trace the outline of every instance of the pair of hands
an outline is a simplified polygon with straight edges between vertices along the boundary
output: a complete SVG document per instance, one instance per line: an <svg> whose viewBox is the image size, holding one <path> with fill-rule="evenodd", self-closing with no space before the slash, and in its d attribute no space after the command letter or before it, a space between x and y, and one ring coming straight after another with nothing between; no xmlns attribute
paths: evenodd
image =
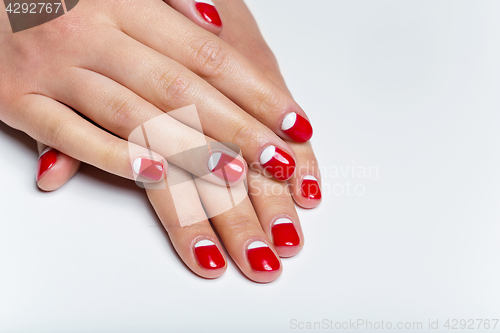
<svg viewBox="0 0 500 333"><path fill-rule="evenodd" d="M229 149L220 148L218 152L234 157L228 162L246 167L245 161L251 165L248 175L248 195L236 207L218 214L207 209L211 221L229 253L245 275L257 282L273 282L282 272L280 257L294 256L302 248L304 241L293 200L302 207L312 208L320 204L319 172L312 148L307 141L313 133L306 116L288 92L275 60L244 3L239 0L216 0L216 6L224 27L213 24L214 12L204 13L200 5L191 0L168 0L166 4L158 0L135 1L81 1L77 7L59 19L37 28L14 34L2 34L0 43L7 46L0 53L0 65L3 74L0 83L0 119L54 149L47 149L40 143L38 185L44 190L54 190L61 186L77 171L80 160L112 173L131 179L149 175L152 181L183 185L181 194L174 198L172 188L147 190L148 196L182 260L198 275L212 279L223 274L227 265L222 247L203 210L227 195L227 188L220 186L225 180L211 168L210 155L177 153L197 150L200 133L175 118L175 111L158 134L166 145L153 153L138 144L131 150L127 140L134 129L166 112L191 104L197 105L205 142L231 142L240 146L244 160ZM146 157L157 163L158 169L166 170L165 156L171 162L166 179L153 179L156 175L142 174L129 163L136 160L145 161ZM230 180L236 192L244 193L243 172ZM0 20L2 32L9 28L5 14Z"/></svg>

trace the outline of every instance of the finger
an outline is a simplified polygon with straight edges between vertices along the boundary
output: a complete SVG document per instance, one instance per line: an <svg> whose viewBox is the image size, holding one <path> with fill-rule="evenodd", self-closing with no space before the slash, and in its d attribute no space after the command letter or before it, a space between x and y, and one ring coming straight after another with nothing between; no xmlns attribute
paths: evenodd
<svg viewBox="0 0 500 333"><path fill-rule="evenodd" d="M196 175L219 185L236 184L244 179L247 167L243 158L234 151L175 119L169 115L175 114L186 115L190 118L199 117L196 108L187 108L166 114L118 83L97 73L87 70L73 67L60 75L64 78L54 83L50 93L52 97L78 110L93 121L115 134L136 144L148 147L165 157L169 161ZM220 172L222 167L227 170L226 177Z"/></svg>
<svg viewBox="0 0 500 333"><path fill-rule="evenodd" d="M292 98L285 93L256 68L243 56L229 45L210 33L193 25L181 15L168 6L160 2L148 2L148 6L133 6L134 18L138 14L147 18L150 24L144 25L137 20L131 18L131 8L122 6L118 11L117 24L125 33L145 45L180 63L207 81L238 105L281 137L299 142L308 141L312 135L312 128L305 113Z"/></svg>
<svg viewBox="0 0 500 333"><path fill-rule="evenodd" d="M222 31L222 22L215 6L210 0L165 0L166 3L175 9L200 27L217 35Z"/></svg>
<svg viewBox="0 0 500 333"><path fill-rule="evenodd" d="M215 278L221 276L225 271L227 266L222 247L208 221L200 201L196 187L190 174L174 165L170 166L165 189L147 189L149 199L162 223L168 233L174 247L181 258L194 273L206 278Z"/></svg>
<svg viewBox="0 0 500 333"><path fill-rule="evenodd" d="M316 208L321 202L322 197L321 184L321 174L318 163L315 156L310 143L306 143L302 144L294 144L293 147L298 157L297 172L287 181L290 185L292 196L296 203L303 208Z"/></svg>
<svg viewBox="0 0 500 333"><path fill-rule="evenodd" d="M249 195L262 227L267 236L271 239L276 250L280 257L290 257L296 255L304 247L304 237L294 203L286 183L276 181L263 176L251 170L248 174L248 183Z"/></svg>
<svg viewBox="0 0 500 333"><path fill-rule="evenodd" d="M253 207L246 193L244 182L228 189L218 186L200 179L195 179L195 183L204 206L212 222L228 252L243 273L253 281L265 283L276 280L282 274L282 267L281 262L271 242L262 229ZM232 207L221 212L221 203L235 201Z"/></svg>
<svg viewBox="0 0 500 333"><path fill-rule="evenodd" d="M39 156L36 177L38 187L42 190L47 191L53 191L58 189L69 181L77 172L80 166L80 161L76 160L71 157L41 143L37 141Z"/></svg>
<svg viewBox="0 0 500 333"><path fill-rule="evenodd" d="M76 159L95 166L103 170L125 178L133 179L147 183L157 182L164 178L167 166L166 161L159 155L143 147L134 144L130 144L102 130L83 119L66 106L45 96L32 94L23 96L11 105L18 114L17 121L13 126L25 132L36 140L46 143L51 147Z"/></svg>
<svg viewBox="0 0 500 333"><path fill-rule="evenodd" d="M217 0L217 6L224 17L226 31L223 30L215 33L222 39L242 54L246 58L269 79L288 93L288 89L280 72L278 63L273 53L265 41L260 32L257 24L253 16L243 0ZM185 7L192 7L193 0L165 0L165 2L197 24L200 16L192 15ZM198 24L201 27L209 31L213 32L212 25ZM257 48L260 52L254 52Z"/></svg>
<svg viewBox="0 0 500 333"><path fill-rule="evenodd" d="M236 144L241 150L246 161L262 171L280 180L286 180L292 175L295 167L293 154L287 144L268 128L235 105L212 86L176 62L150 49L121 33L114 33L109 43L101 46L109 56L89 65L91 71L97 72L108 78L109 86L115 81L130 90L164 111L168 111L194 104L199 112L199 118L205 134L221 142L230 142ZM79 94L70 93L65 86L75 80L73 74L68 76L72 80L64 80L54 93L63 92L69 98L82 98L80 104L86 103L91 99L95 99L95 94L107 95L108 91L94 91L90 94L84 94L85 87L75 86L73 90ZM122 99L118 99L119 117L100 112L107 119L118 118L121 123L136 119L123 104ZM189 142L175 137L167 142ZM143 114L135 104L132 112ZM197 175L185 165L178 165ZM117 133L101 122L94 119L98 123ZM158 114L159 110L155 108L155 111L147 114ZM122 123L121 127L128 129L128 125ZM104 108L97 106L96 110Z"/></svg>
<svg viewBox="0 0 500 333"><path fill-rule="evenodd" d="M243 0L219 0L217 3L221 17L225 20L225 30L220 34L220 38L224 39L243 55L249 59L255 66L280 87L290 96L291 96L274 56L260 33L257 24ZM287 181L290 185L294 200L300 206L304 208L313 208L319 205L321 201L321 176L317 161L310 143L299 144L295 143L290 143L297 156L297 161L296 171L293 176ZM261 52L255 52L256 47Z"/></svg>

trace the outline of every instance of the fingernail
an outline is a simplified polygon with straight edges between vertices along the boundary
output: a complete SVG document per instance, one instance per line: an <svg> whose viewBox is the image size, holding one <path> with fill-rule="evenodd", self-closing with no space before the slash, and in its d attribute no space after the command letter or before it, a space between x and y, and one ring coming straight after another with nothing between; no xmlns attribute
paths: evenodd
<svg viewBox="0 0 500 333"><path fill-rule="evenodd" d="M318 180L313 176L309 175L307 175L303 177L303 178L301 186L301 192L302 196L308 199L318 200L322 197L320 188Z"/></svg>
<svg viewBox="0 0 500 333"><path fill-rule="evenodd" d="M201 15L204 20L217 26L221 28L222 24L219 14L215 7L211 1L206 0L202 2L196 0L196 8Z"/></svg>
<svg viewBox="0 0 500 333"><path fill-rule="evenodd" d="M294 112L290 112L292 113L287 114L284 119L282 123L281 129L292 139L297 142L305 142L312 138L313 130L311 125L309 121L300 115Z"/></svg>
<svg viewBox="0 0 500 333"><path fill-rule="evenodd" d="M293 174L295 170L295 162L293 158L287 153L279 148L273 146L269 146L262 152L260 158L260 162L264 169L271 173L272 176L278 180L286 180L290 178Z"/></svg>
<svg viewBox="0 0 500 333"><path fill-rule="evenodd" d="M248 247L247 255L251 266L255 271L274 271L280 269L280 263L278 259L274 253L267 244L261 241L253 241Z"/></svg>
<svg viewBox="0 0 500 333"><path fill-rule="evenodd" d="M37 173L36 177L38 182L43 175L50 169L54 166L57 161L58 152L55 149L48 147L40 154L38 161L37 169Z"/></svg>
<svg viewBox="0 0 500 333"><path fill-rule="evenodd" d="M274 246L296 246L300 244L300 239L292 221L287 218L280 218L274 222L272 229L273 240Z"/></svg>
<svg viewBox="0 0 500 333"><path fill-rule="evenodd" d="M163 178L164 172L164 166L162 162L160 162L145 158L137 158L133 164L133 169L136 175L141 178L154 182L158 181ZM140 180L142 179L137 179Z"/></svg>
<svg viewBox="0 0 500 333"><path fill-rule="evenodd" d="M227 182L234 182L240 179L245 169L243 163L238 159L223 153L219 152L213 152L208 161L208 166L210 171L219 178Z"/></svg>
<svg viewBox="0 0 500 333"><path fill-rule="evenodd" d="M206 269L216 269L221 268L225 266L225 262L224 258L214 242L209 240L205 239L197 242L194 246L194 251L199 264Z"/></svg>

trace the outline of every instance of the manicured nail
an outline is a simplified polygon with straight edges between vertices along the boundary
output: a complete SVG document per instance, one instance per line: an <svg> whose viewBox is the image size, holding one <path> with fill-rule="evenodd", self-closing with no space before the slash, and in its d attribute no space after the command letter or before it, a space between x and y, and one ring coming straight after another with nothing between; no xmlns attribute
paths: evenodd
<svg viewBox="0 0 500 333"><path fill-rule="evenodd" d="M280 269L280 263L278 259L274 253L267 244L261 241L253 241L248 247L247 255L251 266L255 271L274 271Z"/></svg>
<svg viewBox="0 0 500 333"><path fill-rule="evenodd" d="M194 251L199 264L206 269L216 269L221 268L225 266L225 262L224 258L214 242L204 239L206 240L201 240L196 243L194 247Z"/></svg>
<svg viewBox="0 0 500 333"><path fill-rule="evenodd" d="M240 179L243 174L245 169L243 163L238 159L220 152L214 152L210 157L208 161L208 166L210 171L219 178L227 182L234 182Z"/></svg>
<svg viewBox="0 0 500 333"><path fill-rule="evenodd" d="M318 180L313 176L309 175L307 175L303 177L303 178L301 186L301 192L302 196L308 199L319 200L320 200L322 196Z"/></svg>
<svg viewBox="0 0 500 333"><path fill-rule="evenodd" d="M303 117L295 112L290 112L292 113L287 114L284 119L282 123L281 129L292 139L297 142L305 142L311 139L313 134L313 130L311 125L308 120Z"/></svg>
<svg viewBox="0 0 500 333"><path fill-rule="evenodd" d="M196 8L204 20L217 26L221 28L222 24L219 14L212 2L208 0L204 0L206 1L196 1Z"/></svg>
<svg viewBox="0 0 500 333"><path fill-rule="evenodd" d="M290 219L286 218L280 218L274 222L272 229L273 240L274 246L296 246L300 244L300 239L294 225Z"/></svg>
<svg viewBox="0 0 500 333"><path fill-rule="evenodd" d="M155 182L159 181L163 177L164 173L164 167L163 163L145 158L137 158L133 164L133 169L136 175L147 180ZM142 179L137 179L140 180Z"/></svg>
<svg viewBox="0 0 500 333"><path fill-rule="evenodd" d="M295 162L293 158L287 153L279 148L273 146L269 146L262 152L260 158L260 162L264 169L271 173L272 176L278 180L286 180L290 178L293 174L295 170Z"/></svg>
<svg viewBox="0 0 500 333"><path fill-rule="evenodd" d="M57 161L58 152L55 149L48 147L40 154L38 161L37 169L37 173L36 177L38 182L43 175L50 169L54 166Z"/></svg>

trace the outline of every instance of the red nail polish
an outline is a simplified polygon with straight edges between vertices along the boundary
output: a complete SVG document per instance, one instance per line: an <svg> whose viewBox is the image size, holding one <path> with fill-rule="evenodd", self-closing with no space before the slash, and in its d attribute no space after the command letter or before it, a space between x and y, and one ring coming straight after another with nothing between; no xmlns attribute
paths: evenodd
<svg viewBox="0 0 500 333"><path fill-rule="evenodd" d="M206 269L217 269L221 268L225 266L225 262L224 258L214 242L205 239L197 242L194 247L194 251L199 264Z"/></svg>
<svg viewBox="0 0 500 333"><path fill-rule="evenodd" d="M235 182L241 178L245 170L244 164L239 160L231 156L224 154L220 152L214 152L210 157L208 162L208 166L211 172L221 179L228 182Z"/></svg>
<svg viewBox="0 0 500 333"><path fill-rule="evenodd" d="M280 267L280 262L272 250L268 246L267 244L261 241L253 241L248 247L247 255L251 266L255 271L277 271Z"/></svg>
<svg viewBox="0 0 500 333"><path fill-rule="evenodd" d="M279 148L272 146L268 146L262 153L260 157L260 162L264 169L271 173L271 174L275 179L283 181L289 179L293 174L295 170L295 162L293 158L287 153Z"/></svg>
<svg viewBox="0 0 500 333"><path fill-rule="evenodd" d="M287 218L280 218L274 223L272 228L273 242L275 246L296 246L300 244L300 239L292 221Z"/></svg>
<svg viewBox="0 0 500 333"><path fill-rule="evenodd" d="M223 26L219 15L218 12L214 6L210 4L201 2L197 2L196 4L196 8L201 15L204 19L204 20L217 26L219 27Z"/></svg>
<svg viewBox="0 0 500 333"><path fill-rule="evenodd" d="M160 180L163 176L164 172L164 168L163 163L145 158L137 158L133 164L133 169L136 175L147 180L156 182Z"/></svg>
<svg viewBox="0 0 500 333"><path fill-rule="evenodd" d="M282 130L292 139L297 142L305 142L311 139L313 134L313 130L311 125L308 120L303 117L295 112L290 112L292 113L287 114L284 119L282 123Z"/></svg>
<svg viewBox="0 0 500 333"><path fill-rule="evenodd" d="M50 169L54 166L57 161L58 152L54 149L47 147L42 153L39 158L37 168L37 175L36 177L38 182L43 175Z"/></svg>
<svg viewBox="0 0 500 333"><path fill-rule="evenodd" d="M316 178L312 176L308 175L304 176L302 181L301 188L301 195L308 199L319 200L320 200L322 196L319 184Z"/></svg>

